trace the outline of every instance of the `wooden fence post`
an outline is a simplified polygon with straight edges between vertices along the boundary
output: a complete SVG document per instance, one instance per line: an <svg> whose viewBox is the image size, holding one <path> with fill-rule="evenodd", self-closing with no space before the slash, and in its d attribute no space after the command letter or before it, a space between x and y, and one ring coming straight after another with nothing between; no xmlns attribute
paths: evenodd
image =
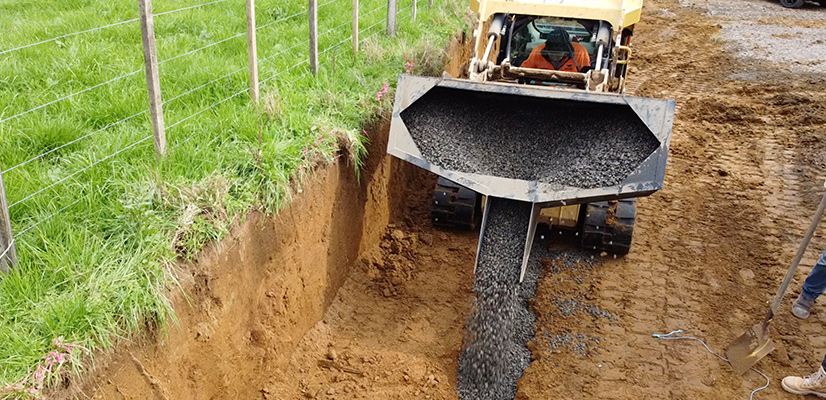
<svg viewBox="0 0 826 400"><path fill-rule="evenodd" d="M357 57L359 48L359 0L353 0L353 13L352 17L353 21L352 26L353 52L354 58Z"/></svg>
<svg viewBox="0 0 826 400"><path fill-rule="evenodd" d="M413 0L412 5L412 20L415 22L417 18L417 4L418 0Z"/></svg>
<svg viewBox="0 0 826 400"><path fill-rule="evenodd" d="M310 58L310 64L313 75L317 75L319 66L318 63L318 9L317 0L309 0L309 24Z"/></svg>
<svg viewBox="0 0 826 400"><path fill-rule="evenodd" d="M146 72L147 86L150 107L150 111L156 154L159 158L165 158L167 149L160 84L153 17L151 0L139 0L140 20Z"/></svg>
<svg viewBox="0 0 826 400"><path fill-rule="evenodd" d="M386 31L387 35L394 36L396 33L397 8L397 0L388 0L387 15L387 27Z"/></svg>
<svg viewBox="0 0 826 400"><path fill-rule="evenodd" d="M8 207L2 175L2 170L0 167L0 271L4 274L9 272L17 263L17 259L14 239L9 216Z"/></svg>
<svg viewBox="0 0 826 400"><path fill-rule="evenodd" d="M259 91L258 68L257 47L256 30L255 7L255 0L246 0L247 33L249 65L250 87L250 93L251 99L254 105L259 105Z"/></svg>

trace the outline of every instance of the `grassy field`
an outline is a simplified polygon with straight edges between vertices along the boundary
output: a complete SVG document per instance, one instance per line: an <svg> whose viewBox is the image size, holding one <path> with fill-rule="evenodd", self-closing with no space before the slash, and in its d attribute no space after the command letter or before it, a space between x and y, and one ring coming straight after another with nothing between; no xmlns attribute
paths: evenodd
<svg viewBox="0 0 826 400"><path fill-rule="evenodd" d="M433 10L420 0L418 22L411 22L410 0L399 0L399 34L393 38L384 35L385 0L361 0L363 51L354 59L350 43L351 0L320 0L319 21L321 70L316 80L308 71L306 0L259 0L257 8L262 107L255 110L249 102L244 7L243 0L228 0L177 12L166 12L200 3L196 0L154 2L156 32L169 147L167 160L155 160L148 117L139 24L131 22L17 50L9 50L53 37L137 18L137 2L109 2L101 0L25 1L0 0L0 145L0 154L20 266L0 281L0 386L23 381L25 390L55 381L60 370L81 371L91 352L111 345L115 339L133 335L148 324L166 321L174 314L164 296L175 281L168 266L180 257L192 257L208 242L222 237L232 220L255 208L275 212L287 202L289 182L301 179L312 163L332 160L342 137L353 141L356 160L364 156L361 127L390 107L390 96L377 100L376 93L405 69L405 57L418 62L414 72L437 68L436 58L452 32L463 27L461 8L454 0L436 0ZM39 106L111 80L111 82L43 107ZM50 369L39 377L37 367Z"/></svg>

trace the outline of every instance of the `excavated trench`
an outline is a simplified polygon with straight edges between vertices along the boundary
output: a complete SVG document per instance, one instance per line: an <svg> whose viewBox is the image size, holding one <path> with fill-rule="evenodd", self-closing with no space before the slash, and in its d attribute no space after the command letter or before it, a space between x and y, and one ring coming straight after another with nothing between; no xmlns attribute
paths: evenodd
<svg viewBox="0 0 826 400"><path fill-rule="evenodd" d="M186 296L172 295L178 321L171 323L168 334L156 333L132 343L123 343L110 355L97 359L97 367L85 383L76 382L53 397L124 398L198 399L389 398L408 391L416 399L416 391L441 394L437 398L455 397L457 363L465 317L471 302L475 233L451 235L429 228L429 193L435 178L410 165L385 156L387 125L371 136L370 157L359 183L346 159L317 170L291 204L274 219L253 213L221 242L205 252L196 263L181 265L178 274Z"/></svg>
<svg viewBox="0 0 826 400"><path fill-rule="evenodd" d="M172 322L167 334L154 332L132 343L124 343L99 360L86 382L74 382L49 398L142 399L457 399L512 399L516 394L517 382L534 357L526 344L533 339L535 318L531 306L549 244L543 233L534 249L525 283L517 285L524 238L512 231L526 231L530 210L529 204L504 200L488 204L498 211L482 244L482 257L474 280L474 260L479 232L441 231L431 226L429 212L435 176L385 155L387 124L370 137L370 155L360 182L356 179L344 155L338 163L317 169L290 206L271 219L255 213L232 229L230 236L206 251L195 263L180 265L177 273L186 296L172 295L178 321Z"/></svg>

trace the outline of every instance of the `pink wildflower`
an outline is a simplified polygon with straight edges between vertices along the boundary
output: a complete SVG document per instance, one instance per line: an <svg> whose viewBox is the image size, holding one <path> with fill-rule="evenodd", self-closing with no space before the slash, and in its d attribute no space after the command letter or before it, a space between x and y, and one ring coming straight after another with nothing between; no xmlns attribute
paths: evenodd
<svg viewBox="0 0 826 400"><path fill-rule="evenodd" d="M389 84L388 82L384 82L383 86L382 86L380 91L376 93L376 102L381 101L381 100L388 92L389 88Z"/></svg>
<svg viewBox="0 0 826 400"><path fill-rule="evenodd" d="M407 56L404 56L405 62L406 60L405 67L405 72L409 74L410 73L412 72L416 65L416 63L408 58Z"/></svg>
<svg viewBox="0 0 826 400"><path fill-rule="evenodd" d="M78 346L77 344L67 344L63 342L61 338L55 338L52 344L56 349L51 351L43 356L43 360L39 364L36 369L20 381L0 388L0 393L10 393L24 391L38 398L44 388L47 377L51 374L58 373L62 366L71 361L73 352Z"/></svg>

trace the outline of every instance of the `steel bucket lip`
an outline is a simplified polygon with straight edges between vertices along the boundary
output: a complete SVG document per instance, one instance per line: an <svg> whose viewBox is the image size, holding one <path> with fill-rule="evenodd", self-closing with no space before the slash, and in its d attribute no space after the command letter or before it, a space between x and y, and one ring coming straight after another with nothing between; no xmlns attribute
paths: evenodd
<svg viewBox="0 0 826 400"><path fill-rule="evenodd" d="M494 82L477 82L448 78L424 77L403 74L399 76L388 144L388 153L484 195L519 200L551 206L647 196L663 188L668 151L670 144L676 103L672 100L651 99L608 93L593 93L581 91ZM481 175L445 169L428 161L421 153L401 117L401 113L435 87L528 97L566 100L624 106L631 108L660 142L660 146L618 185L587 189L558 185L553 185L541 182Z"/></svg>

